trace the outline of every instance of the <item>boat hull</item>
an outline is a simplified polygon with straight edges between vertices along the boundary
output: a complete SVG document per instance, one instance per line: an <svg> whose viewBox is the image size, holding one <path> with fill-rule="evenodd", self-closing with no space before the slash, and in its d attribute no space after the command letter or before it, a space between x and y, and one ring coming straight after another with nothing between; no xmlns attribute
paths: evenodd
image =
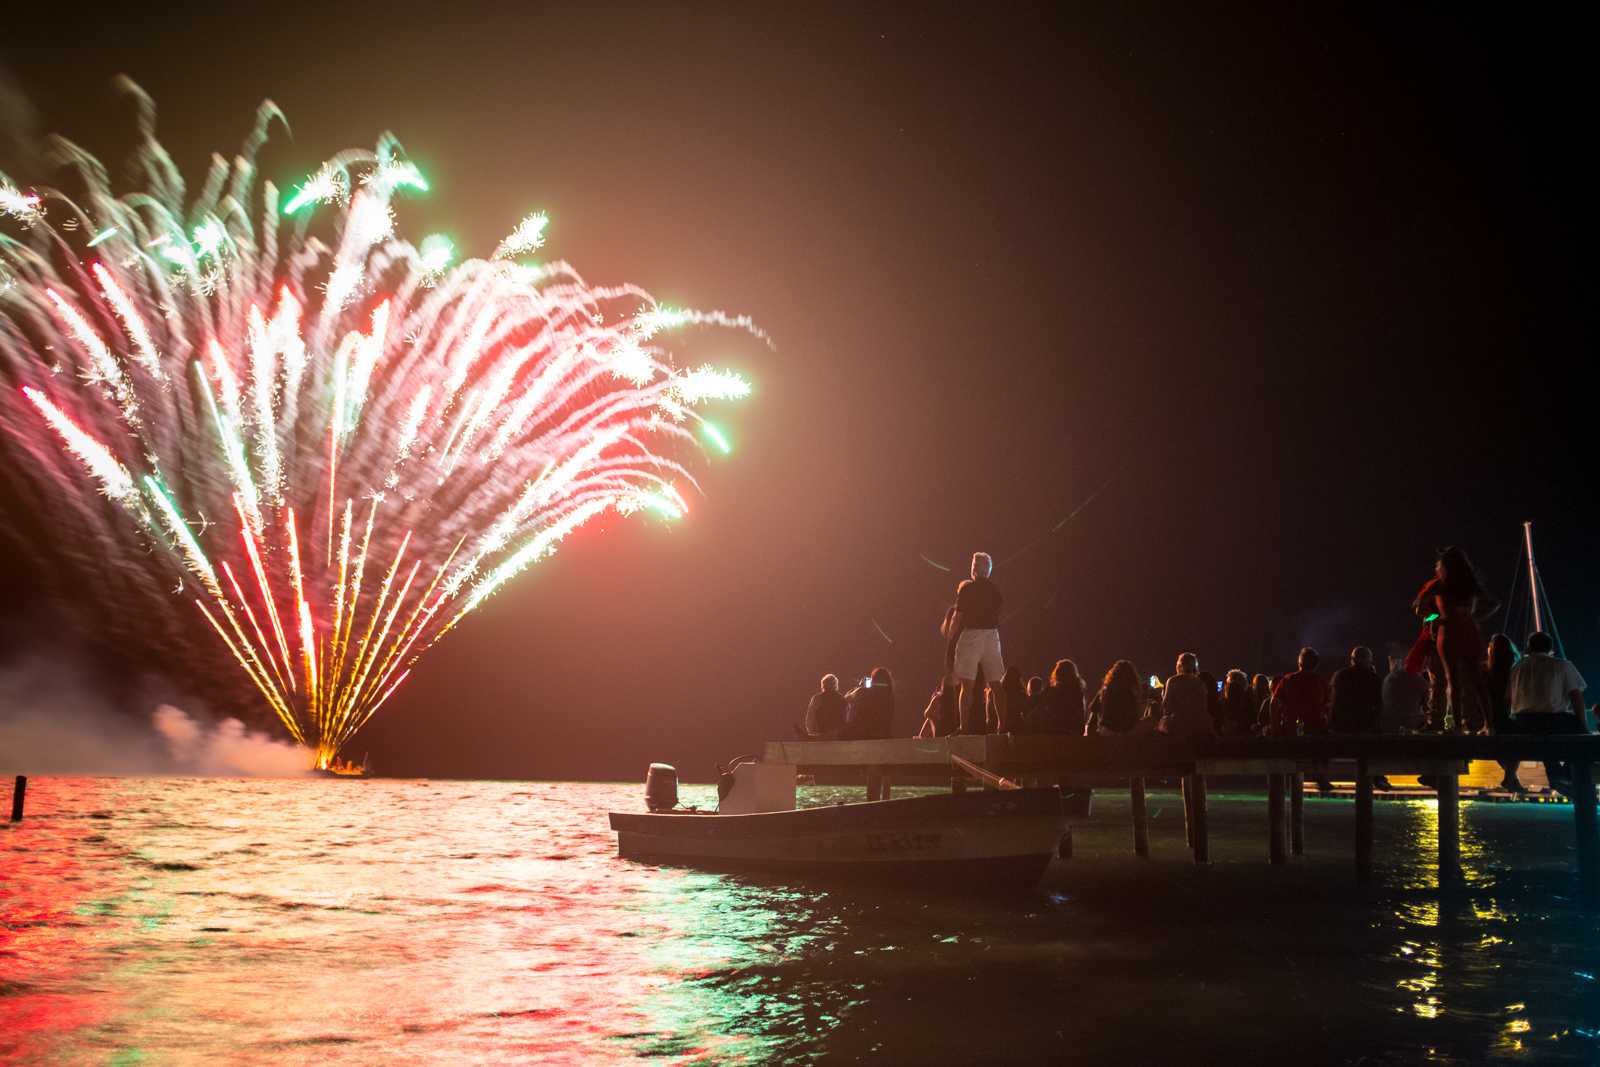
<svg viewBox="0 0 1600 1067"><path fill-rule="evenodd" d="M1028 789L920 797L749 815L666 813L610 813L611 826L618 834L619 855L629 859L720 870L765 873L784 877L893 883L915 882L929 888L997 888L1035 885L1055 854L1066 825L1057 789Z"/></svg>

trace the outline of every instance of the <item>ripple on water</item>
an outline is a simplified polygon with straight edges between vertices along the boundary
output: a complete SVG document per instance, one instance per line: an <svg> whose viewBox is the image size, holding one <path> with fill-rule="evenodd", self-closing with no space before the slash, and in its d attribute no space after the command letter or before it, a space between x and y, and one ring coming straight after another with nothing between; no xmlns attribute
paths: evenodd
<svg viewBox="0 0 1600 1067"><path fill-rule="evenodd" d="M1211 797L1213 866L1196 870L1184 852L1181 810L1171 795L1153 793L1152 860L1129 857L1126 798L1109 791L1038 894L1014 902L818 889L619 861L603 812L639 807L638 786L512 783L117 781L42 778L37 783L40 818L0 837L0 1015L32 1022L0 1032L0 1061L38 1064L105 1060L107 1043L142 1050L151 1062L258 1057L358 1062L381 1055L397 1060L603 1062L652 1058L747 1064L818 1057L904 1062L1053 1059L1238 1061L1240 1049L1305 1048L1312 1059L1473 1062L1494 1056L1590 1063L1598 1046L1592 1002L1600 939L1570 904L1570 809L1464 811L1463 860L1477 866L1463 893L1441 896L1426 845L1437 836L1427 805L1378 805L1380 876L1361 888L1350 873L1348 804L1307 800L1307 856L1280 869L1263 863L1261 798ZM709 789L685 785L686 802L706 803ZM828 801L837 791L813 790L806 802Z"/></svg>

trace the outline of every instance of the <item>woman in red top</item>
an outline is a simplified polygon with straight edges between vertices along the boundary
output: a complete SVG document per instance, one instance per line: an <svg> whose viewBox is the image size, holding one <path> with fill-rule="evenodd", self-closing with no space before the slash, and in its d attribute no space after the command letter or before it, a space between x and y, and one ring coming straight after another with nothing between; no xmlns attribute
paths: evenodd
<svg viewBox="0 0 1600 1067"><path fill-rule="evenodd" d="M1435 647L1444 667L1446 686L1446 728L1461 732L1482 732L1487 721L1489 707L1488 692L1482 669L1486 645L1477 621L1499 607L1485 592L1465 551L1452 545L1439 553L1433 578L1423 586L1412 606L1417 616L1433 627Z"/></svg>

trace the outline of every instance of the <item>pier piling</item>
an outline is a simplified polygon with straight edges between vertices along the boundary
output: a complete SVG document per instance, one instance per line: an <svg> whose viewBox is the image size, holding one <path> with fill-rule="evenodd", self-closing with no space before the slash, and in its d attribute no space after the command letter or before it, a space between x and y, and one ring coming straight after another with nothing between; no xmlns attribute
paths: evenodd
<svg viewBox="0 0 1600 1067"><path fill-rule="evenodd" d="M1138 857L1149 858L1148 826L1144 778L1139 776L1130 777L1130 803L1132 815L1134 852Z"/></svg>
<svg viewBox="0 0 1600 1067"><path fill-rule="evenodd" d="M1186 846L1192 850L1195 844L1194 835L1193 796L1191 789L1192 774L1185 774L1180 780L1181 796L1183 803Z"/></svg>
<svg viewBox="0 0 1600 1067"><path fill-rule="evenodd" d="M1600 909L1600 830L1597 826L1594 778L1592 764L1585 758L1572 763L1572 797L1577 843L1580 904L1585 911L1593 912Z"/></svg>
<svg viewBox="0 0 1600 1067"><path fill-rule="evenodd" d="M1196 864L1209 864L1209 847L1205 776L1197 771L1187 777L1192 819L1192 845L1194 860Z"/></svg>
<svg viewBox="0 0 1600 1067"><path fill-rule="evenodd" d="M1372 868L1374 819L1373 802L1373 784L1368 760L1362 758L1357 760L1355 791L1356 832L1355 837L1355 865L1358 878L1365 880L1370 878Z"/></svg>
<svg viewBox="0 0 1600 1067"><path fill-rule="evenodd" d="M1438 812L1438 845L1440 878L1441 884L1459 878L1459 769L1453 764L1447 767L1441 767L1437 776Z"/></svg>
<svg viewBox="0 0 1600 1067"><path fill-rule="evenodd" d="M22 821L24 813L24 807L27 782L27 777L23 775L16 775L15 780L10 818L10 822L15 823Z"/></svg>
<svg viewBox="0 0 1600 1067"><path fill-rule="evenodd" d="M1285 837L1285 774L1271 772L1268 776L1268 804L1269 862L1274 865L1280 865L1286 862Z"/></svg>
<svg viewBox="0 0 1600 1067"><path fill-rule="evenodd" d="M1290 850L1293 856L1304 856L1304 781L1305 777L1303 773L1296 773L1290 776L1289 787L1290 815Z"/></svg>

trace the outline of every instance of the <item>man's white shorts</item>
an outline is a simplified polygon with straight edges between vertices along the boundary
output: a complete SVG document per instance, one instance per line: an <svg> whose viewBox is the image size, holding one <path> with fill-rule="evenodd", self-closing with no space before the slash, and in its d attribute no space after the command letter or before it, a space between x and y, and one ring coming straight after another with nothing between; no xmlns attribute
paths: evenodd
<svg viewBox="0 0 1600 1067"><path fill-rule="evenodd" d="M1001 680L1004 670L998 629L979 629L975 630L964 630L958 637L955 652L954 672L959 679L972 679L976 677L978 666L982 666L986 682L997 683Z"/></svg>

